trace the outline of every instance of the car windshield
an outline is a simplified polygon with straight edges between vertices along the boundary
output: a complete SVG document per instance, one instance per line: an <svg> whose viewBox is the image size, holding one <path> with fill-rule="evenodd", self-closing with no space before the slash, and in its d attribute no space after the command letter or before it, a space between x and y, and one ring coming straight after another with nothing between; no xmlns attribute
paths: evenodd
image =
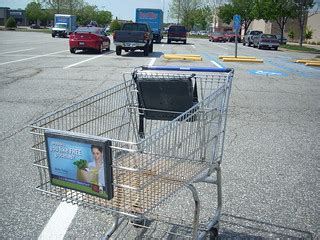
<svg viewBox="0 0 320 240"><path fill-rule="evenodd" d="M67 26L67 24L65 23L57 23L55 26L55 28L66 28Z"/></svg>
<svg viewBox="0 0 320 240"><path fill-rule="evenodd" d="M268 39L276 39L276 36L275 35L267 34L263 34L262 33L261 38Z"/></svg>
<svg viewBox="0 0 320 240"><path fill-rule="evenodd" d="M186 30L184 26L171 26L169 29L169 31L180 32L186 32Z"/></svg>
<svg viewBox="0 0 320 240"><path fill-rule="evenodd" d="M263 33L260 31L253 31L249 34L254 35L258 35Z"/></svg>
<svg viewBox="0 0 320 240"><path fill-rule="evenodd" d="M124 25L122 30L131 31L148 31L147 26L144 24L126 24Z"/></svg>
<svg viewBox="0 0 320 240"><path fill-rule="evenodd" d="M101 31L101 29L100 28L92 27L80 27L76 29L75 32L80 33L100 33Z"/></svg>

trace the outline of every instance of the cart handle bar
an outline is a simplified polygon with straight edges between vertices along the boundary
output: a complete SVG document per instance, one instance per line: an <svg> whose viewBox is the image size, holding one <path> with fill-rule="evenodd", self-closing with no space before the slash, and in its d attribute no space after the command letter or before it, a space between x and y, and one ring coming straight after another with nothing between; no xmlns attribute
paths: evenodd
<svg viewBox="0 0 320 240"><path fill-rule="evenodd" d="M228 73L233 71L233 69L231 68L220 68L202 67L187 67L169 66L142 66L142 70L155 70L166 71L164 70L173 71L183 71L202 72L224 72Z"/></svg>

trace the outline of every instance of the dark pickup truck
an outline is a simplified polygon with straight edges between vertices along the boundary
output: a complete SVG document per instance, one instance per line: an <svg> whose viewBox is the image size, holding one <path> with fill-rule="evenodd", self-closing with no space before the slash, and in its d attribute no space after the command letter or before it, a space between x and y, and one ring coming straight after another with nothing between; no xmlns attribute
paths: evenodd
<svg viewBox="0 0 320 240"><path fill-rule="evenodd" d="M148 24L142 23L124 23L123 26L121 30L115 31L113 37L114 43L116 47L116 53L117 55L121 55L121 51L124 50L127 52L129 51L142 50L144 51L144 56L148 56L149 52L153 52L153 34Z"/></svg>
<svg viewBox="0 0 320 240"><path fill-rule="evenodd" d="M187 31L185 27L181 25L171 25L168 30L167 39L167 43L169 44L173 41L182 41L185 45L187 41Z"/></svg>

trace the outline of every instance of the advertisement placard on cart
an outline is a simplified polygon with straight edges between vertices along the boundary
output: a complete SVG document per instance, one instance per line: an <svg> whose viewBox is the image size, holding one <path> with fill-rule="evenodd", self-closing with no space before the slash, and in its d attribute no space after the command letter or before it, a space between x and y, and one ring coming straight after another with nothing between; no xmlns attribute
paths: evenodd
<svg viewBox="0 0 320 240"><path fill-rule="evenodd" d="M83 192L92 195L110 200L113 196L112 175L111 163L112 165L111 145L111 141L104 138L96 137L87 135L55 130L48 131L45 131L45 138L49 171L51 184L62 187Z"/></svg>

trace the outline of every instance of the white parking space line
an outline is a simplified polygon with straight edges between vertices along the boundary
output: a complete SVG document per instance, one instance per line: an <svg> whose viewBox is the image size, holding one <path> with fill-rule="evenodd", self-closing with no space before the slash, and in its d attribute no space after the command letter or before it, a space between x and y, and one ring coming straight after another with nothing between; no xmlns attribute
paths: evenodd
<svg viewBox="0 0 320 240"><path fill-rule="evenodd" d="M217 62L212 60L211 63L215 65L219 68L223 68L223 66L222 66L218 63Z"/></svg>
<svg viewBox="0 0 320 240"><path fill-rule="evenodd" d="M195 45L190 45L195 49L196 48Z"/></svg>
<svg viewBox="0 0 320 240"><path fill-rule="evenodd" d="M69 203L63 202L61 202L52 216L48 222L38 238L38 240L49 240L47 239L63 240L65 234L66 234L67 230L73 219L78 209L78 205L74 205Z"/></svg>
<svg viewBox="0 0 320 240"><path fill-rule="evenodd" d="M87 62L101 57L106 54L102 54L97 56L81 61L70 65L69 65L63 68L64 69L66 69L76 66L85 62Z"/></svg>
<svg viewBox="0 0 320 240"><path fill-rule="evenodd" d="M52 55L65 52L70 51L68 50L63 50L65 51L60 51L47 54L42 55L38 55L33 57L26 58L12 61L1 63L0 62L0 66L3 65L12 64L10 63L15 63L19 62L26 61L33 59L39 58Z"/></svg>
<svg viewBox="0 0 320 240"><path fill-rule="evenodd" d="M155 63L156 59L157 58L151 58L150 62L149 62L148 66L151 66Z"/></svg>
<svg viewBox="0 0 320 240"><path fill-rule="evenodd" d="M12 53L22 52L27 51L33 50L35 48L29 48L31 49L26 49L13 51L5 52L0 53L0 55Z"/></svg>
<svg viewBox="0 0 320 240"><path fill-rule="evenodd" d="M162 44L162 47L164 47L164 44Z"/></svg>
<svg viewBox="0 0 320 240"><path fill-rule="evenodd" d="M227 50L229 49L225 47L220 45L221 44L215 44L213 45L221 48L222 48L226 50Z"/></svg>

